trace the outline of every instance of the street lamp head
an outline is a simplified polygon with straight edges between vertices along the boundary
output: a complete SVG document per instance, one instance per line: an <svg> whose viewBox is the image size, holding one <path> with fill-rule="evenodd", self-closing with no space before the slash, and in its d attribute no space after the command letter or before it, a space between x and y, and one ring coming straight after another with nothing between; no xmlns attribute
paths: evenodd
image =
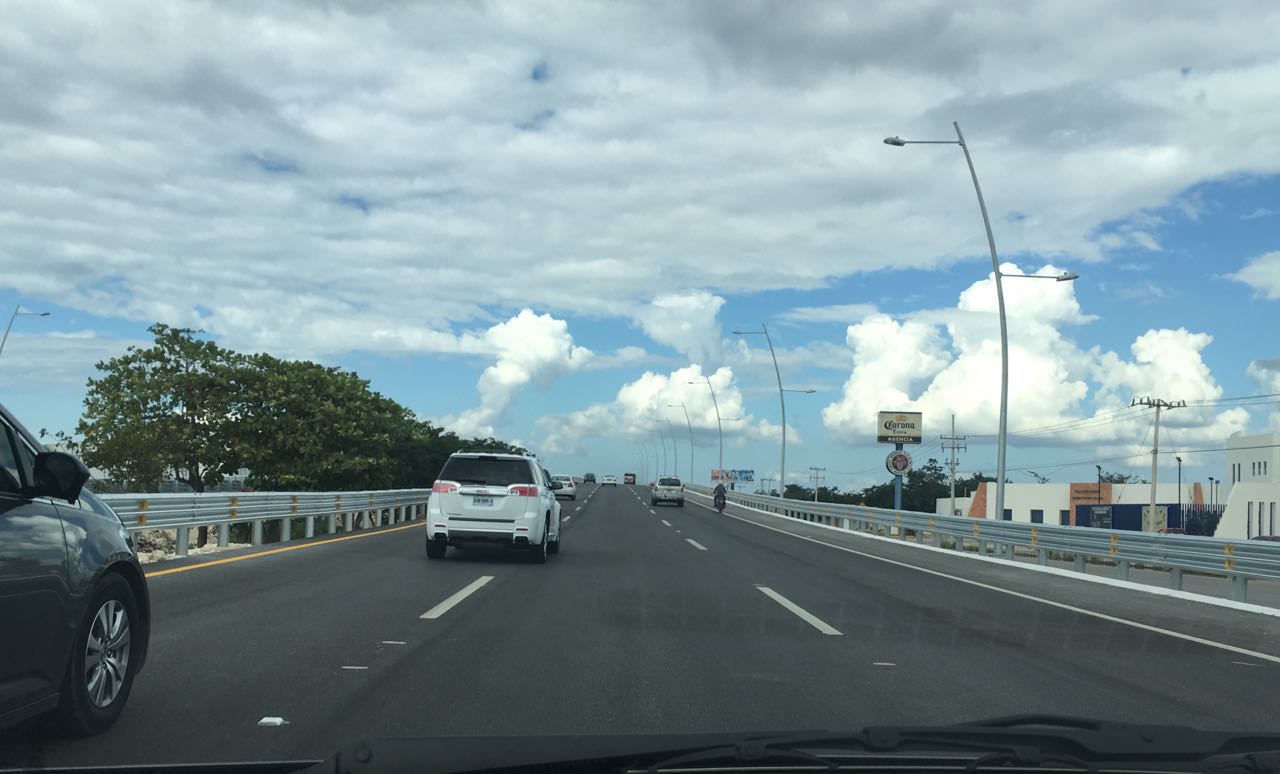
<svg viewBox="0 0 1280 774"><path fill-rule="evenodd" d="M1073 281L1079 278L1078 274L1074 272L1064 272L1055 279L1059 282Z"/></svg>
<svg viewBox="0 0 1280 774"><path fill-rule="evenodd" d="M1180 457L1175 457L1176 462L1179 464L1183 463L1182 462L1182 458Z"/></svg>
<svg viewBox="0 0 1280 774"><path fill-rule="evenodd" d="M899 147L906 146L907 142L899 137L894 136L884 138L883 142L888 145Z"/></svg>

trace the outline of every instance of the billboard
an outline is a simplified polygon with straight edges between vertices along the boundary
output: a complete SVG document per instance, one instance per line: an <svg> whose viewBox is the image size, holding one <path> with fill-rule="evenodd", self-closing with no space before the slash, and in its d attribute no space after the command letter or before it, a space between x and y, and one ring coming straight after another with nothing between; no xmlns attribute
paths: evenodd
<svg viewBox="0 0 1280 774"><path fill-rule="evenodd" d="M878 413L877 426L877 442L882 443L905 444L921 444L923 433L922 412L904 412L882 411Z"/></svg>
<svg viewBox="0 0 1280 774"><path fill-rule="evenodd" d="M711 480L714 482L722 482L739 481L750 482L754 481L754 469L711 469Z"/></svg>

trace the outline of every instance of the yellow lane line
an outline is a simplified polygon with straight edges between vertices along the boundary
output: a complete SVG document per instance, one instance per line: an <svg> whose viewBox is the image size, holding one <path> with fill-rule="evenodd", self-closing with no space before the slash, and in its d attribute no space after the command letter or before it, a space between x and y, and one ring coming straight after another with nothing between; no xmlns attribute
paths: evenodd
<svg viewBox="0 0 1280 774"><path fill-rule="evenodd" d="M366 532L307 543L302 543L253 553L218 559L200 563L149 572L144 572L147 578L156 577L227 564L244 560L272 555L350 540L386 534L425 526L425 520L421 522L372 532Z"/></svg>

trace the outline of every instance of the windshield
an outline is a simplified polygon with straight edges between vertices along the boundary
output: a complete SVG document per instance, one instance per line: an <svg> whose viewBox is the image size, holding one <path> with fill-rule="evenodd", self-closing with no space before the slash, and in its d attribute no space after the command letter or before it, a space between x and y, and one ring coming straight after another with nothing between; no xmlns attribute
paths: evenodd
<svg viewBox="0 0 1280 774"><path fill-rule="evenodd" d="M453 457L446 464L439 474L440 480L454 482L461 484L474 484L504 487L515 484L537 483L533 476L529 463L520 459L507 459L491 457Z"/></svg>
<svg viewBox="0 0 1280 774"><path fill-rule="evenodd" d="M367 739L491 740L493 755L579 748L640 735L860 730L877 724L945 725L1018 715L1280 733L1280 1L729 0L213 1L7 0L0 8L0 422L23 438L0 441L0 770L318 760Z"/></svg>

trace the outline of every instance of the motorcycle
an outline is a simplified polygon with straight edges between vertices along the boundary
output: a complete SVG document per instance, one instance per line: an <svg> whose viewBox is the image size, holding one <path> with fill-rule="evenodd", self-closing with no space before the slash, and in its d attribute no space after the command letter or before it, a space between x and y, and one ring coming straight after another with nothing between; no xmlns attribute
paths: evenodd
<svg viewBox="0 0 1280 774"><path fill-rule="evenodd" d="M717 511L722 515L726 504L726 497L722 494L717 494L714 498L714 504Z"/></svg>

